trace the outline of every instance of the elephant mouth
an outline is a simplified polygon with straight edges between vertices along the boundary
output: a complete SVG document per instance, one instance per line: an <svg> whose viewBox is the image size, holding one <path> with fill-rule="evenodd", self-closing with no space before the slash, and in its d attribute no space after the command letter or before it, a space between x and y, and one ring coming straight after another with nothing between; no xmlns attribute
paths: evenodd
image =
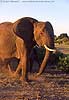
<svg viewBox="0 0 69 100"><path fill-rule="evenodd" d="M45 49L47 49L49 51L56 52L56 49L52 49L45 45L44 44Z"/></svg>

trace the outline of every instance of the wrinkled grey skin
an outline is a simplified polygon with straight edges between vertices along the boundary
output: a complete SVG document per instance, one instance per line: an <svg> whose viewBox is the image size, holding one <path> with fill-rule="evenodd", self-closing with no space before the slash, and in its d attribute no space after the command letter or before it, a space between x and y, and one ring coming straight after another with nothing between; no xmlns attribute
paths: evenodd
<svg viewBox="0 0 69 100"><path fill-rule="evenodd" d="M10 58L15 57L19 59L20 59L18 66L15 72L13 73L11 71L10 67L8 67L10 71L12 74L12 76L15 76L16 77L20 70L22 70L21 79L22 80L23 80L27 79L28 75L26 74L28 73L27 70L29 68L27 68L30 61L29 56L30 58L30 53L33 47L37 44L40 46L44 46L45 45L49 47L51 50L51 48L54 49L54 34L52 26L49 22L39 22L35 19L29 17L26 17L22 18L13 23L11 23L9 22L0 24L0 35L1 33L0 38L1 42L0 43L0 60L1 58L3 62L6 59ZM46 52L44 58L41 65L40 66L39 73L38 71L37 76L41 74L42 73L44 69L46 64L47 64L47 61L51 52L50 49L49 51L47 47ZM8 63L5 64L8 66ZM43 34L40 34L41 33Z"/></svg>

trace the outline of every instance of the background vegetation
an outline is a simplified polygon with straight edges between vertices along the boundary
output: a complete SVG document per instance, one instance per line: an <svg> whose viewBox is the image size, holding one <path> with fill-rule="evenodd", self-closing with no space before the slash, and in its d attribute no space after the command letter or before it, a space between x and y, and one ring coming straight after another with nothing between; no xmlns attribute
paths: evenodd
<svg viewBox="0 0 69 100"><path fill-rule="evenodd" d="M65 54L61 52L58 51L58 52L51 55L49 60L48 63L49 65L53 65L52 69L53 68L57 69L55 70L60 70L65 72L68 73L69 71L69 54ZM67 33L61 33L63 34L59 34L61 35L57 37L58 36L54 36L55 38L55 44L62 45L62 44L65 45L69 45L69 35L68 37ZM36 48L37 53L39 61L41 62L43 59L45 53L45 49L42 47L43 48L38 49L40 48ZM54 68L54 66L55 66L55 67Z"/></svg>
<svg viewBox="0 0 69 100"><path fill-rule="evenodd" d="M59 34L61 35L57 37L56 35L54 36L55 40L55 43L60 44L65 44L69 45L69 35L68 37L67 33L61 33L63 34Z"/></svg>

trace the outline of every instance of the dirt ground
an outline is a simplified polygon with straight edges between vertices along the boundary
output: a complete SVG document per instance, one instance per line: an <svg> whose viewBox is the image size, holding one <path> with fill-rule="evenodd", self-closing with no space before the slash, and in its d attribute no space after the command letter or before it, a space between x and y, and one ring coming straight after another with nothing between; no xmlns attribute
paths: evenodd
<svg viewBox="0 0 69 100"><path fill-rule="evenodd" d="M0 100L69 100L69 74L67 74L55 71L46 71L48 72L44 73L39 77L29 82L22 82L17 79L15 80L16 79L12 79L8 76L3 73L0 73ZM29 73L29 78L33 79L31 78L35 76L32 74L30 75Z"/></svg>
<svg viewBox="0 0 69 100"><path fill-rule="evenodd" d="M36 73L32 73L28 75L30 80L29 82L22 82L18 79L9 78L11 77L7 74L9 73L4 74L6 73L0 72L0 100L69 100L69 74L64 73L60 71L50 70L52 69L47 69L42 75L36 78L34 77ZM62 48L60 48L61 46L58 49L62 50ZM65 50L69 50L69 49L65 49ZM68 51L67 53L69 53Z"/></svg>

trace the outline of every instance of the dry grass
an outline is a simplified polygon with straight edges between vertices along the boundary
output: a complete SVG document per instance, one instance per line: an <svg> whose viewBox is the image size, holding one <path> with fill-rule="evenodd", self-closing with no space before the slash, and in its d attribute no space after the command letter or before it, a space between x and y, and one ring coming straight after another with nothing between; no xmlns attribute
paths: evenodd
<svg viewBox="0 0 69 100"><path fill-rule="evenodd" d="M65 54L69 54L69 45L61 44L55 44L55 46L57 49Z"/></svg>

